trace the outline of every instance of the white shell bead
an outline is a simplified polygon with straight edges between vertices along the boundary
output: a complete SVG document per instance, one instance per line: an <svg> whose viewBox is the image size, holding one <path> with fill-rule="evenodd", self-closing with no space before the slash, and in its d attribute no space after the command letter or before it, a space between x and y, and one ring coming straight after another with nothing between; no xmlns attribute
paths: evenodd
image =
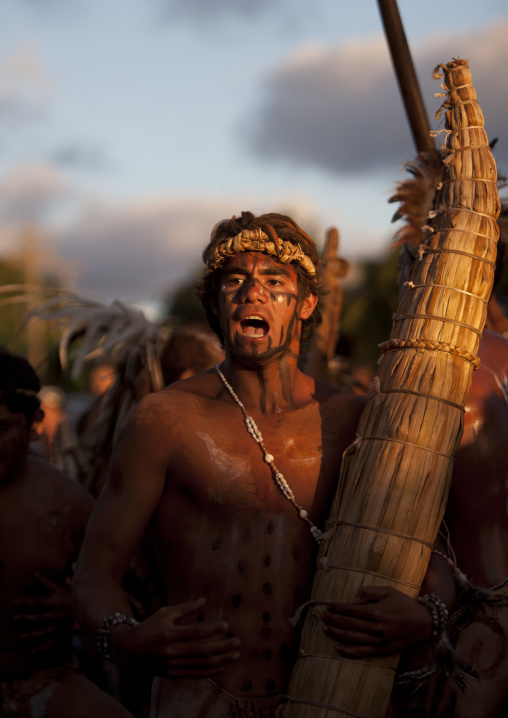
<svg viewBox="0 0 508 718"><path fill-rule="evenodd" d="M267 453L264 457L264 461L267 463L271 463L275 460L274 459L273 455Z"/></svg>

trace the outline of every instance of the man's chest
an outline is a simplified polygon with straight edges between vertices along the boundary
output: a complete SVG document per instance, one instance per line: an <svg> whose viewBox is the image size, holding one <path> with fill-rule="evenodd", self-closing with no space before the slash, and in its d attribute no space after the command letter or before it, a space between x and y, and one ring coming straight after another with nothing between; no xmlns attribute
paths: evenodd
<svg viewBox="0 0 508 718"><path fill-rule="evenodd" d="M167 492L187 499L194 508L230 504L240 509L279 512L288 501L280 487L287 486L295 501L318 519L329 504L338 474L340 455L333 437L324 432L318 417L308 412L297 417L279 421L256 421L262 435L262 442L256 442L249 432L241 414L221 423L207 420L196 421L191 435L180 437L168 471Z"/></svg>

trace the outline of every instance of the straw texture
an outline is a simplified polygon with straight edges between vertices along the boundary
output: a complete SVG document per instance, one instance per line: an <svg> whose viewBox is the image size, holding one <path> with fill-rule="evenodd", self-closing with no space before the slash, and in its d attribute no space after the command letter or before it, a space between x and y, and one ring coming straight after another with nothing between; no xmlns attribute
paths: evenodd
<svg viewBox="0 0 508 718"><path fill-rule="evenodd" d="M283 714L288 718L335 718L356 716L382 718L385 714L399 657L353 660L340 658L333 641L323 633L319 613L327 601L352 602L363 585L390 585L410 595L417 596L444 511L455 452L461 439L463 408L478 361L476 355L492 286L498 229L496 219L499 213L495 163L492 157L466 60L456 60L435 69L444 75L446 123L443 171L435 211L431 212L418 259L412 265L407 287L397 310L390 339L385 342L374 394L362 415L355 443L345 452L337 490L328 521L328 531L320 550L311 601L303 629L300 652L288 689L289 701Z"/></svg>

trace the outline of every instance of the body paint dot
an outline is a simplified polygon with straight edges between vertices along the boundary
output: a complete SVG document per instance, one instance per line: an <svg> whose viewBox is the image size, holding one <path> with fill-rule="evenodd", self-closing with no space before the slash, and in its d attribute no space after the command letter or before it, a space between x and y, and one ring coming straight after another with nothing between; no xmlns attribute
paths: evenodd
<svg viewBox="0 0 508 718"><path fill-rule="evenodd" d="M232 638L236 635L234 633L230 631L231 632L227 632L226 637L227 639Z"/></svg>
<svg viewBox="0 0 508 718"><path fill-rule="evenodd" d="M273 534L274 530L274 526L273 521L269 520L267 526L267 532L269 535Z"/></svg>
<svg viewBox="0 0 508 718"><path fill-rule="evenodd" d="M199 612L196 618L196 622L199 623L200 623L204 622L205 618L205 614L203 612Z"/></svg>
<svg viewBox="0 0 508 718"><path fill-rule="evenodd" d="M246 681L241 687L241 691L243 692L247 692L251 690L252 688L252 681Z"/></svg>
<svg viewBox="0 0 508 718"><path fill-rule="evenodd" d="M243 559L239 561L238 565L238 569L239 573L243 576L247 576L248 570L248 565L247 561Z"/></svg>
<svg viewBox="0 0 508 718"><path fill-rule="evenodd" d="M236 594L236 595L232 597L232 601L233 607L237 608L240 606L241 602L241 596L238 594Z"/></svg>
<svg viewBox="0 0 508 718"><path fill-rule="evenodd" d="M217 550L220 548L221 548L223 541L222 536L218 536L214 541L212 544L212 550Z"/></svg>
<svg viewBox="0 0 508 718"><path fill-rule="evenodd" d="M263 612L262 617L264 622L266 623L271 621L271 615L267 612Z"/></svg>
<svg viewBox="0 0 508 718"><path fill-rule="evenodd" d="M271 556L269 555L267 555L264 560L264 565L267 567L269 567L271 563Z"/></svg>
<svg viewBox="0 0 508 718"><path fill-rule="evenodd" d="M272 691L276 689L276 684L274 680L273 679L269 679L266 684L265 688L269 691Z"/></svg>

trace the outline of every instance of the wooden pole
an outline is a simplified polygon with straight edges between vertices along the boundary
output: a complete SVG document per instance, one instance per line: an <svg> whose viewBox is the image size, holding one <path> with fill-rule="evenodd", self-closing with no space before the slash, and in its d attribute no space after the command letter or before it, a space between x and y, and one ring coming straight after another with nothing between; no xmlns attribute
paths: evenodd
<svg viewBox="0 0 508 718"><path fill-rule="evenodd" d="M413 61L402 23L396 0L377 0L391 56L392 61L415 146L418 152L431 151L435 149L435 144L430 135L430 127Z"/></svg>

